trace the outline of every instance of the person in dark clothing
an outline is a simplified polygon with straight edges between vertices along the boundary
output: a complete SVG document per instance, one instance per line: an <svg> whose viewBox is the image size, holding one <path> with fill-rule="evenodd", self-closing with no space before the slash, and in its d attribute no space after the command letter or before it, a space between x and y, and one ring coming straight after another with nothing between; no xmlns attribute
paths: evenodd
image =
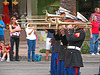
<svg viewBox="0 0 100 75"><path fill-rule="evenodd" d="M19 61L19 54L18 56L19 50L19 43L20 33L21 29L19 24L16 23L16 19L17 18L13 17L11 19L11 24L9 25L10 35L10 41L11 45L10 56L10 60L13 61L14 61L13 56L13 51L14 41L16 44L16 52L15 61Z"/></svg>
<svg viewBox="0 0 100 75"><path fill-rule="evenodd" d="M83 67L83 63L80 51L81 49L82 44L85 38L85 31L84 33L83 29L79 28L74 31L72 28L73 28L72 25L69 25L68 28L68 30L65 30L66 36L69 46L68 45L65 58L65 62L64 67L65 65L64 70L64 75L81 75L79 73L80 67Z"/></svg>
<svg viewBox="0 0 100 75"><path fill-rule="evenodd" d="M65 59L65 55L67 48L68 42L66 38L65 31L64 33L65 29L63 28L61 28L60 31L60 37L58 33L56 36L56 37L60 38L60 47L58 55L58 59L56 60L58 60L57 69L57 75L64 75L64 67Z"/></svg>
<svg viewBox="0 0 100 75"><path fill-rule="evenodd" d="M56 37L56 34L60 32L58 29L52 30L54 29L49 29L48 31L52 33L53 33L53 39L54 39L53 43L53 47L51 59L51 72L50 70L51 75L57 75L57 62L59 61L57 61L59 49L60 49L60 38Z"/></svg>

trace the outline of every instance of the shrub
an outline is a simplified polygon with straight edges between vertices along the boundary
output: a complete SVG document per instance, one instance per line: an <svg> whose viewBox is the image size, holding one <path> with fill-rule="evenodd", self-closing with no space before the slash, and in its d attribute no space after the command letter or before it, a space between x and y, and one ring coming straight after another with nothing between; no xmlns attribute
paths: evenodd
<svg viewBox="0 0 100 75"><path fill-rule="evenodd" d="M38 52L42 53L46 53L46 49L42 49ZM49 53L51 53L52 49L52 48L51 46Z"/></svg>
<svg viewBox="0 0 100 75"><path fill-rule="evenodd" d="M82 46L81 49L81 54L89 54L90 52L89 41L84 41Z"/></svg>
<svg viewBox="0 0 100 75"><path fill-rule="evenodd" d="M84 41L82 46L81 49L81 54L89 54L90 52L89 41ZM46 49L42 49L38 52L42 53L46 53ZM52 49L52 48L51 46L49 53L51 53Z"/></svg>

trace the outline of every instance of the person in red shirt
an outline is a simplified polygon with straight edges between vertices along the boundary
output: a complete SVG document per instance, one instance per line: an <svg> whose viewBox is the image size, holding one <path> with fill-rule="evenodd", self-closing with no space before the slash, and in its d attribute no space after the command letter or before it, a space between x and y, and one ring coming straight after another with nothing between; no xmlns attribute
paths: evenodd
<svg viewBox="0 0 100 75"><path fill-rule="evenodd" d="M0 41L0 61L1 59L1 55L3 54L4 50L4 41Z"/></svg>
<svg viewBox="0 0 100 75"><path fill-rule="evenodd" d="M0 40L0 58L1 60L2 49L2 45L1 47L2 44Z"/></svg>
<svg viewBox="0 0 100 75"><path fill-rule="evenodd" d="M5 59L6 54L7 56L7 62L10 62L10 58L8 57L10 57L9 52L11 48L9 45L9 43L5 43L5 46L3 55L1 61L4 61Z"/></svg>
<svg viewBox="0 0 100 75"><path fill-rule="evenodd" d="M97 21L97 16L93 15L95 16L92 16L92 22L91 20L92 26L92 28L90 28L90 54L94 55L96 55L94 54L99 55L98 51L99 39L95 44L94 42L98 39L100 35L99 34L99 23Z"/></svg>
<svg viewBox="0 0 100 75"><path fill-rule="evenodd" d="M95 12L91 14L89 21L91 22L92 21L92 17L95 15L97 17L97 21L99 24L100 27L100 8L96 7L95 10Z"/></svg>

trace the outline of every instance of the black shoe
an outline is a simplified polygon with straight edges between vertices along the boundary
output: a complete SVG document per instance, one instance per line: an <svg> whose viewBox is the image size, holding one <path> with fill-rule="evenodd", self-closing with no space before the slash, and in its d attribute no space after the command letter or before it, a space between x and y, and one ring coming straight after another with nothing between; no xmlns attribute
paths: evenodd
<svg viewBox="0 0 100 75"><path fill-rule="evenodd" d="M18 59L14 60L17 61L21 61Z"/></svg>
<svg viewBox="0 0 100 75"><path fill-rule="evenodd" d="M28 60L28 62L31 62L31 60Z"/></svg>
<svg viewBox="0 0 100 75"><path fill-rule="evenodd" d="M32 60L32 62L38 62L36 60Z"/></svg>
<svg viewBox="0 0 100 75"><path fill-rule="evenodd" d="M14 61L14 59L10 59L10 61Z"/></svg>
<svg viewBox="0 0 100 75"><path fill-rule="evenodd" d="M34 62L34 60L31 61Z"/></svg>

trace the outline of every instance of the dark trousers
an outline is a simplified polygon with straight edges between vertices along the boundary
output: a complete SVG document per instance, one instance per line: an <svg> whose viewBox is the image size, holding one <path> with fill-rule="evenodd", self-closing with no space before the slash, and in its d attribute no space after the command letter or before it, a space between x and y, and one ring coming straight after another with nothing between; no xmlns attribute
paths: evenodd
<svg viewBox="0 0 100 75"><path fill-rule="evenodd" d="M4 36L5 35L0 35L0 41L5 41Z"/></svg>
<svg viewBox="0 0 100 75"><path fill-rule="evenodd" d="M18 60L19 58L18 51L19 53L19 38L17 38L11 37L10 40L11 45L10 56L10 60L13 60L13 53L14 41L16 45L16 51L15 60Z"/></svg>

